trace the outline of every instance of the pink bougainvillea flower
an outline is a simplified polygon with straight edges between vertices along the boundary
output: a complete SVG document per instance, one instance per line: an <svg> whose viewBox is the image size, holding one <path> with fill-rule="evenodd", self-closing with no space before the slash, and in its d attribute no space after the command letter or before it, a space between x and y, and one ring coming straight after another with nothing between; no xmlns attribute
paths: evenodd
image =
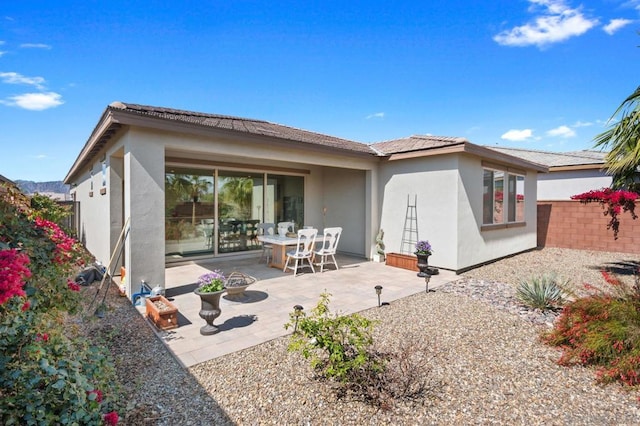
<svg viewBox="0 0 640 426"><path fill-rule="evenodd" d="M105 414L104 413L103 419L106 425L111 426L117 426L119 419L117 412L113 411L112 412Z"/></svg>
<svg viewBox="0 0 640 426"><path fill-rule="evenodd" d="M31 272L27 267L30 261L27 255L14 249L0 250L0 304L4 303L8 300L15 296L25 296L24 288L24 280L31 277Z"/></svg>

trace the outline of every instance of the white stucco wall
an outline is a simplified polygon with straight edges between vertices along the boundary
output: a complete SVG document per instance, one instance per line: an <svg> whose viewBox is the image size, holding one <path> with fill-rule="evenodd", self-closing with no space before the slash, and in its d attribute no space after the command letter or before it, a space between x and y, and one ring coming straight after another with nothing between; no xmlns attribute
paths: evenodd
<svg viewBox="0 0 640 426"><path fill-rule="evenodd" d="M458 269L463 269L536 247L537 241L536 172L528 172L525 177L524 187L525 203L525 226L519 226L495 229L488 229L482 230L482 208L483 182L482 178L483 170L481 160L475 157L463 155L459 157L459 196L457 223L458 223L457 260Z"/></svg>
<svg viewBox="0 0 640 426"><path fill-rule="evenodd" d="M597 169L589 170L557 171L538 175L538 200L543 201L570 200L570 196L593 190L610 187L612 181L612 177L607 175L602 171Z"/></svg>
<svg viewBox="0 0 640 426"><path fill-rule="evenodd" d="M536 247L536 174L532 172L525 177L525 199L530 200L525 207L526 226L510 227L502 229L482 230L482 211L483 171L481 158L463 154L445 155L390 162L383 165L380 178L382 199L381 228L385 231L384 239L387 252L400 252L407 207L407 195L412 205L417 194L418 237L422 240L429 240L434 250L429 262L432 265L451 270L462 270L495 259Z"/></svg>
<svg viewBox="0 0 640 426"><path fill-rule="evenodd" d="M131 295L140 290L140 283L143 279L150 287L163 286L165 281L164 236L164 212L165 208L164 185L165 170L164 161L164 146L145 133L132 128L123 138L124 146L125 189L124 193L125 207L125 218L130 218L130 232L126 243L127 287L127 294Z"/></svg>
<svg viewBox="0 0 640 426"><path fill-rule="evenodd" d="M323 189L323 197L324 202L322 207L326 207L326 214L323 221L325 227L332 227L339 226L343 228L343 232L339 242L338 251L365 257L369 257L369 251L366 245L367 226L366 221L367 209L365 197L366 193L366 176L364 171L349 169L326 168L324 172ZM321 232L323 224L320 224L319 228Z"/></svg>
<svg viewBox="0 0 640 426"><path fill-rule="evenodd" d="M416 201L418 240L429 240L434 250L429 263L447 269L457 269L457 226L456 221L458 181L457 160L455 154L446 156L428 157L389 162L382 165L380 171L380 201L382 205L380 226L384 231L385 252L400 253L404 230L408 202L413 205Z"/></svg>

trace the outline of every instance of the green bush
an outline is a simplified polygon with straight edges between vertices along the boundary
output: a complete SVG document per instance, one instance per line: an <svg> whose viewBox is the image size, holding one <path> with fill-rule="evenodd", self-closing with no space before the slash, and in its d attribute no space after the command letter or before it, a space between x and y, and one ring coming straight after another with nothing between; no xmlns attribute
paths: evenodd
<svg viewBox="0 0 640 426"><path fill-rule="evenodd" d="M525 305L534 308L544 310L555 310L559 308L566 302L568 294L567 289L568 280L560 283L557 277L552 274L534 277L529 280L522 280L516 290L516 297Z"/></svg>
<svg viewBox="0 0 640 426"><path fill-rule="evenodd" d="M432 382L429 349L426 344L412 336L398 335L400 349L386 353L375 349L372 334L375 322L357 314L343 316L331 314L328 307L330 294L322 292L318 303L308 316L300 311L296 317L296 310L290 314L290 320L284 328L296 328L289 343L289 350L299 352L306 358L311 360L311 366L319 373L318 378L331 380L336 386L337 397L349 395L386 410L392 408L397 400L421 401L439 388L439 383Z"/></svg>
<svg viewBox="0 0 640 426"><path fill-rule="evenodd" d="M384 362L371 351L373 322L357 314L343 316L331 314L328 308L330 293L322 293L318 303L309 316L303 313L298 319L297 332L292 335L289 350L301 352L304 357L311 360L312 367L319 370L323 376L345 382L353 379L353 375L364 370L375 372L382 371ZM295 311L291 316L291 321L285 325L285 329L295 325Z"/></svg>
<svg viewBox="0 0 640 426"><path fill-rule="evenodd" d="M89 343L67 319L69 314L76 312L80 303L79 286L70 280L90 257L76 241L70 238L54 223L41 217L37 210L33 210L23 196L9 191L8 197L0 197L0 302L0 424L41 425L59 424L94 425L117 423L118 392L115 371L107 353Z"/></svg>

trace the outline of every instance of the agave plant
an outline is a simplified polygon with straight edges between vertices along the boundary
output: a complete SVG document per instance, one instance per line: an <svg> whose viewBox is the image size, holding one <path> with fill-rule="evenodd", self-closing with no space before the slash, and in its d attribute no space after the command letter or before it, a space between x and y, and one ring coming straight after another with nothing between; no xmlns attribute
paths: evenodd
<svg viewBox="0 0 640 426"><path fill-rule="evenodd" d="M545 310L555 310L562 306L567 300L569 294L567 288L568 280L561 282L555 274L546 274L548 275L537 276L530 279L521 281L516 291L516 295L523 304L530 307Z"/></svg>

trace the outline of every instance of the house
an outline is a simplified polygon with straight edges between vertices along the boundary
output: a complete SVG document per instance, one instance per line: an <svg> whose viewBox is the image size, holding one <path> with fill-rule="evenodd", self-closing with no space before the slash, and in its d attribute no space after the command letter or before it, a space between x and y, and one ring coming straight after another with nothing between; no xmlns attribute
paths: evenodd
<svg viewBox="0 0 640 426"><path fill-rule="evenodd" d="M613 177L604 170L606 152L587 150L568 152L553 152L513 148L491 147L491 149L529 161L548 166L549 173L538 175L538 201L570 200L571 196L593 190L611 186Z"/></svg>
<svg viewBox="0 0 640 426"><path fill-rule="evenodd" d="M430 264L456 271L536 247L536 182L538 173L548 171L545 166L471 143L463 138L417 136L369 145L260 120L113 102L105 110L65 178L80 209L78 233L90 251L105 264L120 251L127 271L127 295L138 291L141 279L155 286L164 284L164 266L171 262L210 257L242 255L258 249L254 231L259 222L293 221L297 227L314 226L321 231L324 227L341 226L344 230L338 251L371 259L375 251L375 238L382 227L387 252L409 252L404 243L428 238L435 249ZM407 232L407 211L416 213ZM123 250L118 249L120 236L124 239Z"/></svg>

